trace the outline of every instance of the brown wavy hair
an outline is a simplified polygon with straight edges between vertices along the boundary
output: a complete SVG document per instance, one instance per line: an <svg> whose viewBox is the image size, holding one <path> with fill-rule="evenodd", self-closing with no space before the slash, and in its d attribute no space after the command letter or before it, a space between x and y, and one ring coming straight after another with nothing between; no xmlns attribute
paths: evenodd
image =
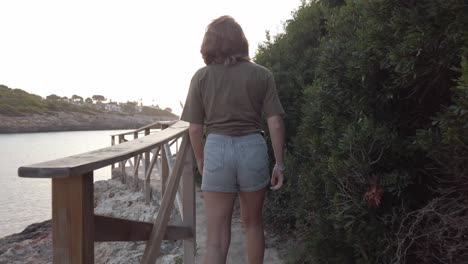
<svg viewBox="0 0 468 264"><path fill-rule="evenodd" d="M215 64L231 65L243 60L250 60L249 53L248 42L240 25L230 16L222 16L212 21L208 26L205 33L200 51L206 65Z"/></svg>

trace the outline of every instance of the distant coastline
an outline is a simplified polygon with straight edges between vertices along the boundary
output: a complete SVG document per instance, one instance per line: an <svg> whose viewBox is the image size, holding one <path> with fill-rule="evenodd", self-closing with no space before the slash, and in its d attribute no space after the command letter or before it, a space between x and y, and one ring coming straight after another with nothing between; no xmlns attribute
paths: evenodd
<svg viewBox="0 0 468 264"><path fill-rule="evenodd" d="M91 114L87 113L69 112L56 112L51 114L30 114L22 116L10 116L0 115L0 133L20 133L43 132L75 131L90 130L104 130L127 129L133 129L144 126L157 121L178 120L177 116L172 117L168 116L153 116L137 114L129 114L106 112L95 113Z"/></svg>
<svg viewBox="0 0 468 264"><path fill-rule="evenodd" d="M69 98L52 94L44 98L38 95L32 94L20 89L13 89L4 85L0 85L0 133L56 132L63 131L100 130L133 129L150 124L157 121L164 121L177 120L178 116L172 113L172 109L168 107L162 110L158 105L144 106L142 102L132 101L128 101L125 103L118 103L106 98L102 95L95 95L85 98L75 94Z"/></svg>

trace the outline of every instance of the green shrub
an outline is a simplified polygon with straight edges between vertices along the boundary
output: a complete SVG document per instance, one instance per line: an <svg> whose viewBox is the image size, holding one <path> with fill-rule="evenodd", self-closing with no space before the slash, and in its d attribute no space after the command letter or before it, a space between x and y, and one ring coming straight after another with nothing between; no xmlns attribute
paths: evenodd
<svg viewBox="0 0 468 264"><path fill-rule="evenodd" d="M462 1L451 0L399 1L376 1L354 0L336 8L330 1L304 2L285 26L285 33L261 45L255 58L257 63L267 66L276 74L280 97L287 113L287 174L291 181L281 192L269 195L266 210L267 219L277 227L298 233L306 246L304 262L333 263L460 263L468 254L466 225L456 225L436 219L439 213L448 219L450 210L457 212L457 219L461 224L468 215L461 201L466 201L466 172L467 120L466 75L461 75L461 58L466 57L468 23L464 14L466 7ZM449 230L466 241L457 247L447 234L440 235L438 239L430 239L427 234L435 230ZM444 206L440 202L446 193L450 195L451 206ZM426 214L429 208L436 208L433 214ZM456 161L446 161L457 157Z"/></svg>

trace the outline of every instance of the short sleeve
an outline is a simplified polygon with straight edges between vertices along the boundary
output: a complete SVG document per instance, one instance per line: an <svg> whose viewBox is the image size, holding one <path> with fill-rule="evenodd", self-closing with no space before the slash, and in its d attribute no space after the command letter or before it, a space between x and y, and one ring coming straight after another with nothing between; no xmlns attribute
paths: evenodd
<svg viewBox="0 0 468 264"><path fill-rule="evenodd" d="M281 103L278 95L274 78L272 74L270 74L269 78L268 76L266 91L262 107L262 111L265 118L268 118L272 116L279 115L284 115L285 113Z"/></svg>
<svg viewBox="0 0 468 264"><path fill-rule="evenodd" d="M204 123L205 112L198 79L196 73L192 78L190 85L189 90L183 110L182 114L180 119L189 123L202 124Z"/></svg>

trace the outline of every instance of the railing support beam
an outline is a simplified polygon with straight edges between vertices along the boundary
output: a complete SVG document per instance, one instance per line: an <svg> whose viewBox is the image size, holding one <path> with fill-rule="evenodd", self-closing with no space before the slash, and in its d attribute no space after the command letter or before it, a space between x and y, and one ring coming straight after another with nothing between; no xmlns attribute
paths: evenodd
<svg viewBox="0 0 468 264"><path fill-rule="evenodd" d="M153 227L153 223L147 222L137 221L105 216L99 215L94 215L95 229L95 241L98 242L123 241L147 241L149 238ZM166 240L176 240L185 239L193 237L193 232L191 228L183 226L168 225L163 239Z"/></svg>
<svg viewBox="0 0 468 264"><path fill-rule="evenodd" d="M113 134L111 137L111 146L115 145L115 137ZM115 165L113 162L111 165L111 174L110 174L111 176L115 167Z"/></svg>
<svg viewBox="0 0 468 264"><path fill-rule="evenodd" d="M189 227L193 233L192 237L184 239L183 244L184 248L183 263L195 263L196 245L196 222L195 199L195 192L194 165L194 155L191 146L188 146L182 173L182 190L181 194L182 198L182 211L181 215L182 217L183 225Z"/></svg>
<svg viewBox="0 0 468 264"><path fill-rule="evenodd" d="M145 178L145 184L147 180L150 188L149 182L149 178L151 175L151 171L153 168L154 164L150 164L154 162L150 162L150 151L148 151L144 153L144 166L146 175ZM145 197L146 203L150 203L149 202L150 195L147 190L145 193ZM146 128L144 134L146 136L150 135L150 128ZM149 170L149 175L148 173ZM150 167L151 165L151 169Z"/></svg>
<svg viewBox="0 0 468 264"><path fill-rule="evenodd" d="M161 205L157 214L151 234L146 246L142 259L142 264L154 264L160 253L160 248L163 237L165 233L168 221L174 205L174 201L182 173L186 155L190 144L188 134L185 134L182 141L180 153L178 156L171 175L168 179L166 191L162 198Z"/></svg>
<svg viewBox="0 0 468 264"><path fill-rule="evenodd" d="M167 157L167 151L165 147L163 146L161 146L161 176L160 174L161 180L161 196L163 196L166 190L167 180L171 172L172 167L169 165L169 161Z"/></svg>

